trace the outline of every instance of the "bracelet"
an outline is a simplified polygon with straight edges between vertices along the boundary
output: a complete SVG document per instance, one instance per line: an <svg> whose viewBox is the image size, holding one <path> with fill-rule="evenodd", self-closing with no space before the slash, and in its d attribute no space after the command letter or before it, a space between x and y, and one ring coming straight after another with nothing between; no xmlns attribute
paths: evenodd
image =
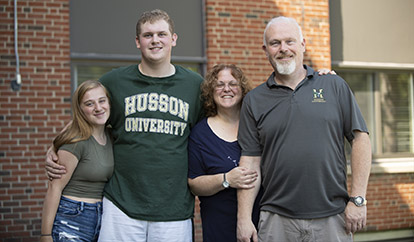
<svg viewBox="0 0 414 242"><path fill-rule="evenodd" d="M51 236L53 234L41 234L40 236L42 237L43 236Z"/></svg>

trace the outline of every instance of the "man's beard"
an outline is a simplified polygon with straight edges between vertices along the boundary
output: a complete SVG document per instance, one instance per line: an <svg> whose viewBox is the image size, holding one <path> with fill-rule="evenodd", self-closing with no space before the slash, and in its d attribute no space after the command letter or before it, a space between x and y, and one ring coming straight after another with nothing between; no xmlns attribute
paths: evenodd
<svg viewBox="0 0 414 242"><path fill-rule="evenodd" d="M288 75L292 74L295 70L296 66L296 62L294 59L287 63L281 63L276 60L276 68L278 73L282 75Z"/></svg>

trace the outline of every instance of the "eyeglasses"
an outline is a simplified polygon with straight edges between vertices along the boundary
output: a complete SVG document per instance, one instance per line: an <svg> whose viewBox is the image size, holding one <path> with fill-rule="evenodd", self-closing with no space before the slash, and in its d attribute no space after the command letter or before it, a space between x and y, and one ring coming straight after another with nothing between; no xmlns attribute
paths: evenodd
<svg viewBox="0 0 414 242"><path fill-rule="evenodd" d="M219 82L221 83L217 83L215 87L216 90L220 90L220 91L224 89L227 84L229 88L233 90L235 90L239 88L240 86L241 85L237 82L233 82L227 83Z"/></svg>

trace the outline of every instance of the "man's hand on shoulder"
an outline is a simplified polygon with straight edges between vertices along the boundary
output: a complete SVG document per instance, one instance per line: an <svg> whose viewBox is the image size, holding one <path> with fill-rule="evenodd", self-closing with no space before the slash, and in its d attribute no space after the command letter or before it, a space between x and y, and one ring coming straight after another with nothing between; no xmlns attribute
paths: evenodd
<svg viewBox="0 0 414 242"><path fill-rule="evenodd" d="M45 165L46 173L49 180L57 179L61 178L61 175L66 173L66 168L63 166L58 164L58 157L52 145L48 150L46 154L46 158Z"/></svg>
<svg viewBox="0 0 414 242"><path fill-rule="evenodd" d="M320 69L319 71L318 69L318 74L321 75L325 75L329 74L336 75L336 72L334 70L324 69Z"/></svg>

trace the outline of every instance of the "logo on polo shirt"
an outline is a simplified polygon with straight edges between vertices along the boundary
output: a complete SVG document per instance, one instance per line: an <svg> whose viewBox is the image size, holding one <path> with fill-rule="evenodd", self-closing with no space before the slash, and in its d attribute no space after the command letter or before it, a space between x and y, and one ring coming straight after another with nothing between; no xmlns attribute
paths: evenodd
<svg viewBox="0 0 414 242"><path fill-rule="evenodd" d="M313 89L313 101L311 102L326 102L326 100L324 98L323 89Z"/></svg>

